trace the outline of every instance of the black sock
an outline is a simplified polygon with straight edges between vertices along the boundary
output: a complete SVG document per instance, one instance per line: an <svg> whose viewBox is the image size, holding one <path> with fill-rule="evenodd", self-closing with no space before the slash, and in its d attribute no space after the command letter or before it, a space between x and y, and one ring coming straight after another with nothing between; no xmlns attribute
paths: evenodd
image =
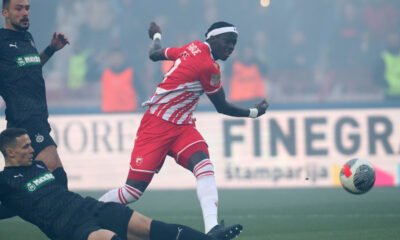
<svg viewBox="0 0 400 240"><path fill-rule="evenodd" d="M115 235L110 239L113 240L121 240L121 238L120 238L116 235Z"/></svg>
<svg viewBox="0 0 400 240"><path fill-rule="evenodd" d="M66 173L63 168L64 167L57 167L52 173L54 176L57 182L63 186L68 189L68 181Z"/></svg>
<svg viewBox="0 0 400 240"><path fill-rule="evenodd" d="M154 220L151 222L150 233L150 240L211 240L212 238L211 237L204 234L189 227L177 224L167 224L163 222Z"/></svg>

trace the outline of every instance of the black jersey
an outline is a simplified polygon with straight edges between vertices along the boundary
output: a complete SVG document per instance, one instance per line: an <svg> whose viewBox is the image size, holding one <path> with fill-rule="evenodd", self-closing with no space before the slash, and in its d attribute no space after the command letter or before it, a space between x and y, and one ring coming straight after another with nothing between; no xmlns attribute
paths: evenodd
<svg viewBox="0 0 400 240"><path fill-rule="evenodd" d="M0 93L6 104L6 118L8 122L8 127L23 127L22 124L29 120L32 123L43 122L47 123L48 113L47 105L46 101L45 84L42 72L42 66L40 61L40 57L36 48L32 35L28 32L19 32L2 28L0 31Z"/></svg>
<svg viewBox="0 0 400 240"><path fill-rule="evenodd" d="M77 194L69 191L55 180L53 175L41 161L33 161L32 166L6 167L0 174L0 200L4 206L13 211L23 219L37 226L51 239L66 235L82 210L88 208L87 206L98 202L93 199L89 201Z"/></svg>

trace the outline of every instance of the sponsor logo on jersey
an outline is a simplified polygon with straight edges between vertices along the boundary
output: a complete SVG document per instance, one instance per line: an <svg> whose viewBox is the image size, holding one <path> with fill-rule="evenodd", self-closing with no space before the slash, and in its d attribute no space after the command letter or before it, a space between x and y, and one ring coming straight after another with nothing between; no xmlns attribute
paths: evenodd
<svg viewBox="0 0 400 240"><path fill-rule="evenodd" d="M15 62L17 63L18 67L22 67L34 65L39 65L41 64L40 57L38 54L27 54L29 55L20 56L15 58Z"/></svg>
<svg viewBox="0 0 400 240"><path fill-rule="evenodd" d="M25 189L29 192L31 193L35 191L44 185L55 180L55 178L53 174L49 172L47 172L31 180L25 184Z"/></svg>
<svg viewBox="0 0 400 240"><path fill-rule="evenodd" d="M44 140L44 136L39 133L35 135L35 141L38 143L42 143Z"/></svg>
<svg viewBox="0 0 400 240"><path fill-rule="evenodd" d="M183 51L180 55L180 59L181 57L183 60L187 60L185 59L191 55L186 51Z"/></svg>

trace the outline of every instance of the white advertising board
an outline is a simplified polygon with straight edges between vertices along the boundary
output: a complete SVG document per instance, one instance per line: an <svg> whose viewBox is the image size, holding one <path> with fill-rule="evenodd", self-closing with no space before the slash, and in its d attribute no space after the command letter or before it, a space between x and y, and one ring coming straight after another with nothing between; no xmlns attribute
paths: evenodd
<svg viewBox="0 0 400 240"><path fill-rule="evenodd" d="M318 187L337 186L339 169L349 159L360 157L370 160L377 170L377 180L376 185L391 186L398 184L400 157L400 109L350 109L346 110L312 110L290 111L272 111L259 119L235 118L224 116L218 113L200 112L196 114L196 126L208 143L211 159L215 166L217 186L224 188L308 187ZM53 115L49 120L52 126L52 135L57 143L60 156L69 177L69 185L71 189L107 189L121 186L125 181L129 170L130 156L136 133L142 114L99 114L97 115ZM170 189L195 188L195 180L191 172L176 164L172 158L168 157L159 174L154 177L149 187L155 189ZM3 118L0 122L0 128L4 130L5 122ZM5 164L1 160L0 169Z"/></svg>

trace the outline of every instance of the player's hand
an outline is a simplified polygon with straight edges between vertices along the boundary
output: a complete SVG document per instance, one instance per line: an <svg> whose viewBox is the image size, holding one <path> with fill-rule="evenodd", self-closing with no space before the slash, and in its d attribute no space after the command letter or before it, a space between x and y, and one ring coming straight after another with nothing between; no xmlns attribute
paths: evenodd
<svg viewBox="0 0 400 240"><path fill-rule="evenodd" d="M265 114L266 111L269 106L269 103L265 100L267 99L263 99L260 103L255 104L254 107L257 108L258 112L258 116L256 117L263 116L261 115Z"/></svg>
<svg viewBox="0 0 400 240"><path fill-rule="evenodd" d="M161 34L162 32L160 27L153 21L150 24L150 26L148 32L150 39L154 40L153 39L153 37L155 33L159 33Z"/></svg>
<svg viewBox="0 0 400 240"><path fill-rule="evenodd" d="M54 33L51 40L50 47L51 47L56 51L57 51L63 48L66 44L70 44L70 43L67 37L62 33L60 33L54 32Z"/></svg>

